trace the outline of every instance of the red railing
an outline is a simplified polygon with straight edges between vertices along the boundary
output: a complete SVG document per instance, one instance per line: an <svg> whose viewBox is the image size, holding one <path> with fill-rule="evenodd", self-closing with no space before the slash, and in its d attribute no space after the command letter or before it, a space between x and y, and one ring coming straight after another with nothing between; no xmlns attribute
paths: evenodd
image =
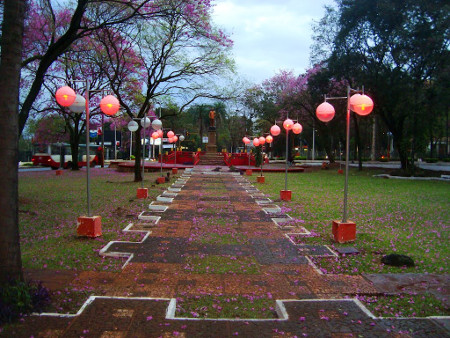
<svg viewBox="0 0 450 338"><path fill-rule="evenodd" d="M197 165L200 160L200 152L195 152L193 156L193 164L196 165Z"/></svg>

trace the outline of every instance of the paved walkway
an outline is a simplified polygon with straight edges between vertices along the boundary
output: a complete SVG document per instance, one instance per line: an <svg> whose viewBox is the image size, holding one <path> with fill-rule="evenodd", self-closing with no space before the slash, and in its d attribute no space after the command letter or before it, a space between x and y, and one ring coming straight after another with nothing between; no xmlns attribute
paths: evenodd
<svg viewBox="0 0 450 338"><path fill-rule="evenodd" d="M360 303L352 297L356 294L376 294L380 292L374 284L362 276L334 275L323 275L310 263L309 256L336 255L328 246L295 245L286 234L308 235L308 231L288 215L238 173L221 173L206 168L189 169L133 222L124 230L144 232L146 237L140 242L111 242L99 252L103 255L127 259L120 274L83 272L70 282L72 287L80 289L91 284L97 296L91 296L77 314L69 315L47 314L27 317L23 323L15 328L13 334L17 336L54 337L228 337L236 335L247 337L309 336L314 337L350 337L362 335L372 337L442 337L450 334L445 326L449 322L443 319L377 319ZM192 297L200 298L208 295L255 298L260 297L273 300L273 317L256 320L249 318L233 319L199 319L194 313L188 318L180 318L181 299Z"/></svg>

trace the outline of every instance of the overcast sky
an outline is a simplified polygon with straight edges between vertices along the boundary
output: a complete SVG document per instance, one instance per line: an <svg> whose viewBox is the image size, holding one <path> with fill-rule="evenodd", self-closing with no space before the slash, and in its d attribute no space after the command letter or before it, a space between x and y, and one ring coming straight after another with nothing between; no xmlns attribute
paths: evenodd
<svg viewBox="0 0 450 338"><path fill-rule="evenodd" d="M312 32L311 27L313 22L321 19L324 14L324 5L334 5L334 0L214 0L213 22L230 35L234 43L233 52L239 73L248 80L255 83L259 83L271 77L280 70L293 70L296 75L302 73L310 66L309 55Z"/></svg>

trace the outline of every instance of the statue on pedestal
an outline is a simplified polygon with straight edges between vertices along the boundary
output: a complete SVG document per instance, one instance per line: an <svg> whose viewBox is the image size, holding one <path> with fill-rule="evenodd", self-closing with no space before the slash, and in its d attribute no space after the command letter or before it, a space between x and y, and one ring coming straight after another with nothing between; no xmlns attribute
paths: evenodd
<svg viewBox="0 0 450 338"><path fill-rule="evenodd" d="M211 127L215 127L215 112L214 110L210 110L209 115L210 128Z"/></svg>

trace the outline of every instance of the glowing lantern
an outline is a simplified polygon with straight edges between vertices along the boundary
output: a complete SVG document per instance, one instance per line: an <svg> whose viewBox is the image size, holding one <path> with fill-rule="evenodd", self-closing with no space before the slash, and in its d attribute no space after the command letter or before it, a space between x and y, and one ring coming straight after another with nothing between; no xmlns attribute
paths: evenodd
<svg viewBox="0 0 450 338"><path fill-rule="evenodd" d="M327 102L324 102L318 106L316 110L316 115L319 120L323 122L327 122L331 121L334 117L335 113L335 110L333 106Z"/></svg>
<svg viewBox="0 0 450 338"><path fill-rule="evenodd" d="M168 139L169 143L173 143L173 137L169 137Z"/></svg>
<svg viewBox="0 0 450 338"><path fill-rule="evenodd" d="M174 132L173 131L169 131L167 134L168 139L169 138L173 138L174 134Z"/></svg>
<svg viewBox="0 0 450 338"><path fill-rule="evenodd" d="M74 102L69 107L70 111L74 113L81 113L85 110L86 106L86 101L84 97L78 94L76 94L76 98Z"/></svg>
<svg viewBox="0 0 450 338"><path fill-rule="evenodd" d="M293 125L294 124L292 120L288 118L289 119L287 119L283 122L283 126L285 130L291 130Z"/></svg>
<svg viewBox="0 0 450 338"><path fill-rule="evenodd" d="M244 144L249 144L251 142L250 139L249 139L246 137L245 136L242 140Z"/></svg>
<svg viewBox="0 0 450 338"><path fill-rule="evenodd" d="M155 140L159 138L159 134L155 131L156 132L153 132L151 137Z"/></svg>
<svg viewBox="0 0 450 338"><path fill-rule="evenodd" d="M259 136L259 141L260 145L261 145L265 144L266 141L265 137L261 136L260 138Z"/></svg>
<svg viewBox="0 0 450 338"><path fill-rule="evenodd" d="M359 115L364 116L370 114L373 109L373 102L371 98L366 95L356 94L351 97L350 98L350 109Z"/></svg>
<svg viewBox="0 0 450 338"><path fill-rule="evenodd" d="M163 130L162 129L158 129L157 132L160 138L164 137L163 136Z"/></svg>
<svg viewBox="0 0 450 338"><path fill-rule="evenodd" d="M115 115L119 109L120 108L120 104L118 100L118 99L111 95L106 95L100 102L100 108L103 113L109 116Z"/></svg>
<svg viewBox="0 0 450 338"><path fill-rule="evenodd" d="M260 145L259 139L258 138L254 138L253 140L253 144L255 147Z"/></svg>
<svg viewBox="0 0 450 338"><path fill-rule="evenodd" d="M269 143L269 144L273 142L273 137L269 135L266 137L266 142Z"/></svg>
<svg viewBox="0 0 450 338"><path fill-rule="evenodd" d="M302 125L297 122L298 123L296 123L292 126L292 130L294 134L298 134L302 132Z"/></svg>
<svg viewBox="0 0 450 338"><path fill-rule="evenodd" d="M274 136L278 136L280 134L281 130L279 126L275 125L273 125L270 130L270 133Z"/></svg>
<svg viewBox="0 0 450 338"><path fill-rule="evenodd" d="M178 140L178 136L174 135L173 137L173 141L175 144Z"/></svg>
<svg viewBox="0 0 450 338"><path fill-rule="evenodd" d="M76 94L73 89L67 86L65 86L58 89L55 94L56 100L58 104L64 107L68 107L73 104L76 98Z"/></svg>

